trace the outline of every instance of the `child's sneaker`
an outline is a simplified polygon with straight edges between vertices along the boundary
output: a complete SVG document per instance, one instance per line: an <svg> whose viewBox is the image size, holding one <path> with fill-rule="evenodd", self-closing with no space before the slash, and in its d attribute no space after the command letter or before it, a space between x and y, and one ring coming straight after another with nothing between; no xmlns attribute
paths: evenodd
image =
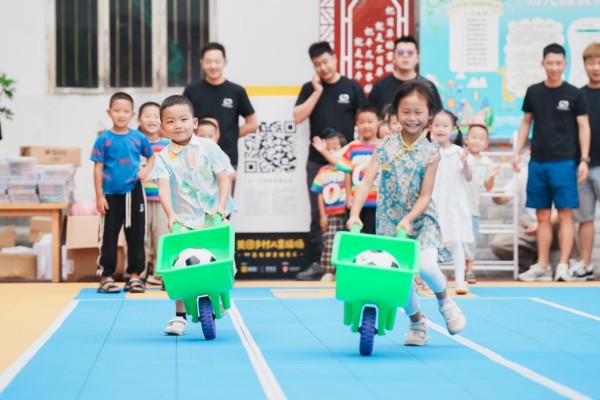
<svg viewBox="0 0 600 400"><path fill-rule="evenodd" d="M405 336L405 340L404 345L409 346L423 346L427 343L428 339L426 317L417 322L411 322L409 325L409 330Z"/></svg>
<svg viewBox="0 0 600 400"><path fill-rule="evenodd" d="M445 320L448 332L452 335L455 335L459 333L465 328L466 324L466 319L461 310L456 303L452 299L448 299L439 309Z"/></svg>
<svg viewBox="0 0 600 400"><path fill-rule="evenodd" d="M554 281L558 281L567 282L571 281L571 278L568 272L568 265L566 264L558 264L556 268L556 272L555 274Z"/></svg>
<svg viewBox="0 0 600 400"><path fill-rule="evenodd" d="M461 283L457 283L455 289L455 293L458 295L465 295L469 293L468 284L467 282L463 282Z"/></svg>
<svg viewBox="0 0 600 400"><path fill-rule="evenodd" d="M179 336L183 335L185 330L187 327L188 323L186 319L180 316L176 316L170 320L167 326L165 327L164 332L166 334Z"/></svg>
<svg viewBox="0 0 600 400"><path fill-rule="evenodd" d="M333 273L329 272L327 272L321 277L320 281L323 282L334 282L335 280L335 276Z"/></svg>
<svg viewBox="0 0 600 400"><path fill-rule="evenodd" d="M589 280L591 281L594 280L594 270L592 265L585 266L583 261L579 260L575 261L576 260L571 260L570 261L569 275L572 281L579 281L577 282Z"/></svg>
<svg viewBox="0 0 600 400"><path fill-rule="evenodd" d="M474 284L477 282L476 279L475 274L472 272L474 271L468 271L467 273L466 271L465 277L468 284Z"/></svg>
<svg viewBox="0 0 600 400"><path fill-rule="evenodd" d="M150 275L146 280L147 285L148 284L155 285L162 285L162 277L158 275Z"/></svg>
<svg viewBox="0 0 600 400"><path fill-rule="evenodd" d="M552 272L550 266L544 269L538 264L533 264L529 270L518 275L518 279L521 281L528 282L540 281L545 282L552 282Z"/></svg>

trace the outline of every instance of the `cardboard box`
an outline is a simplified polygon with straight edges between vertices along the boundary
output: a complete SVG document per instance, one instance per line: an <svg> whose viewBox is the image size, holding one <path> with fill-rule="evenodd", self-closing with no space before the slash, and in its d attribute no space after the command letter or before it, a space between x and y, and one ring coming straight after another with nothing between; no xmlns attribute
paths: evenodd
<svg viewBox="0 0 600 400"><path fill-rule="evenodd" d="M39 241L43 235L47 233L51 233L51 225L52 221L51 217L43 216L35 216L30 218L29 235L29 241L32 243Z"/></svg>
<svg viewBox="0 0 600 400"><path fill-rule="evenodd" d="M11 225L6 228L0 231L0 248L5 247L14 247L16 244L16 227L15 225Z"/></svg>
<svg viewBox="0 0 600 400"><path fill-rule="evenodd" d="M73 262L73 271L68 275L67 282L98 282L100 278L96 275L97 267L97 263L99 255L99 250L96 248L72 249L67 250L67 259ZM123 275L125 262L125 252L123 247L119 247L117 251L117 265L116 272L114 276L115 280L121 280Z"/></svg>
<svg viewBox="0 0 600 400"><path fill-rule="evenodd" d="M22 146L20 149L20 156L29 156L37 158L37 164L73 164L77 167L81 165L81 148L63 147L35 146Z"/></svg>
<svg viewBox="0 0 600 400"><path fill-rule="evenodd" d="M81 249L98 248L99 240L99 234L100 216L95 215L93 216L68 216L67 220L66 237L66 249ZM125 246L125 240L123 231L121 231L118 246Z"/></svg>
<svg viewBox="0 0 600 400"><path fill-rule="evenodd" d="M33 254L0 254L0 278L14 278L35 279L37 275L37 256Z"/></svg>

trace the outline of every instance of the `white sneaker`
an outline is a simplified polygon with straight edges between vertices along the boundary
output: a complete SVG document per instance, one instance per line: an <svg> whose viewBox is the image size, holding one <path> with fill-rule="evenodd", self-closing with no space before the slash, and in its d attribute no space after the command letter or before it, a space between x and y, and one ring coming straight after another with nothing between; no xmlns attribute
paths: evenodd
<svg viewBox="0 0 600 400"><path fill-rule="evenodd" d="M187 320L180 316L176 316L170 320L167 326L165 327L164 332L166 334L179 336L183 335L186 328L188 324Z"/></svg>
<svg viewBox="0 0 600 400"><path fill-rule="evenodd" d="M150 275L146 280L147 285L148 284L155 285L162 285L162 276L154 275Z"/></svg>
<svg viewBox="0 0 600 400"><path fill-rule="evenodd" d="M333 273L327 272L321 277L320 281L323 282L334 282L335 280L335 276Z"/></svg>
<svg viewBox="0 0 600 400"><path fill-rule="evenodd" d="M554 281L560 281L567 282L571 281L571 278L568 272L568 265L566 264L558 264L556 268L556 272L555 274Z"/></svg>
<svg viewBox="0 0 600 400"><path fill-rule="evenodd" d="M405 336L405 340L404 345L409 346L423 346L427 343L428 339L427 326L426 319L424 318L417 322L411 322L409 325L409 330Z"/></svg>
<svg viewBox="0 0 600 400"><path fill-rule="evenodd" d="M594 280L594 269L592 264L585 266L582 260L570 260L570 266L568 271L571 281L583 281L590 280L590 281Z"/></svg>
<svg viewBox="0 0 600 400"><path fill-rule="evenodd" d="M463 282L461 283L457 283L455 289L455 293L458 295L465 295L469 293L468 284L467 282Z"/></svg>
<svg viewBox="0 0 600 400"><path fill-rule="evenodd" d="M528 282L540 281L545 282L552 282L552 272L550 267L543 268L538 264L533 264L529 270L518 275L518 279L521 281Z"/></svg>
<svg viewBox="0 0 600 400"><path fill-rule="evenodd" d="M448 332L452 335L455 335L461 332L466 326L466 319L462 311L458 306L452 299L448 299L439 309L445 320Z"/></svg>

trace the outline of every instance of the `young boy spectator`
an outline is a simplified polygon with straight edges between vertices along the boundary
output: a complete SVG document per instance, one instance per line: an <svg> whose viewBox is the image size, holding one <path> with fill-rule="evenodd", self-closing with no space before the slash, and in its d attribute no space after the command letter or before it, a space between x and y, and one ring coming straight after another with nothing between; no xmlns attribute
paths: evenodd
<svg viewBox="0 0 600 400"><path fill-rule="evenodd" d="M356 114L356 127L359 138L349 143L337 164L337 168L345 173L345 185L346 191L347 207L351 207L354 192L358 186L364 174L364 170L370 162L373 153L378 143L377 132L380 121L375 107L370 105L360 107ZM360 218L363 223L363 233L375 234L375 210L377 199L377 178L361 210Z"/></svg>
<svg viewBox="0 0 600 400"><path fill-rule="evenodd" d="M589 80L588 84L581 89L587 101L589 112L589 121L591 132L590 165L588 178L578 185L578 193L581 207L573 212L575 219L579 224L578 236L581 259L571 266L569 273L572 280L577 281L594 280L594 271L592 263L592 253L595 232L594 223L596 204L600 197L600 43L590 43L583 52L584 65Z"/></svg>
<svg viewBox="0 0 600 400"><path fill-rule="evenodd" d="M327 164L320 169L316 176L311 188L313 192L318 193L318 197L320 217L320 224L323 231L322 237L323 241L323 250L321 255L320 264L326 271L320 281L335 281L335 267L331 265L331 255L334 237L337 232L344 229L344 225L346 220L346 203L345 174L334 166ZM346 143L345 137L340 132L333 132L328 135L325 140L326 144L326 150L335 157L339 158L339 152Z"/></svg>
<svg viewBox="0 0 600 400"><path fill-rule="evenodd" d="M195 133L198 137L206 138L213 141L213 142L218 143L220 135L218 125L218 121L211 117L204 117L198 121L198 126ZM232 165L229 157L225 154L226 159L228 163L227 173L233 184L236 178L236 172Z"/></svg>
<svg viewBox="0 0 600 400"><path fill-rule="evenodd" d="M123 225L127 244L127 273L131 276L125 288L134 294L146 291L139 275L145 270L146 262L144 243L146 228L146 204L142 184L147 178L154 165L154 155L148 139L139 131L130 129L128 125L135 113L132 97L122 92L117 92L111 96L107 112L113 123L112 128L99 135L94 145L91 158L94 163L94 183L96 195L96 208L102 216L100 227L100 254L97 274L101 277L98 293L118 293L121 289L116 285L112 276L116 270L118 236ZM146 166L140 168L141 156L147 157Z"/></svg>
<svg viewBox="0 0 600 400"><path fill-rule="evenodd" d="M156 165L152 173L152 178L158 180L159 195L161 203L167 216L169 231L175 222L181 223L183 229L201 229L212 226L216 212L224 218L235 209L230 197L231 183L226 171L228 165L224 153L217 144L210 140L195 136L194 131L197 127L198 121L194 116L193 106L185 96L175 95L166 98L161 105L161 120L164 131L171 138L171 142L157 157ZM187 326L186 310L182 301L176 300L176 316L170 320L164 331L170 335L182 336Z"/></svg>
<svg viewBox="0 0 600 400"><path fill-rule="evenodd" d="M162 285L162 280L160 276L154 274L155 259L158 247L158 242L161 235L168 234L166 216L160 204L158 193L158 187L155 181L151 180L147 180L143 185L146 197L146 224L147 230L145 244L145 251L147 259L146 284ZM138 118L139 129L147 138L152 148L154 154L158 154L171 141L161 136L160 115L160 105L154 102L146 102L139 107ZM145 165L146 161L144 158L141 162Z"/></svg>
<svg viewBox="0 0 600 400"><path fill-rule="evenodd" d="M572 209L580 207L577 192L577 182L587 179L589 158L590 134L587 109L583 93L577 88L564 81L562 75L567 64L564 47L554 43L544 47L542 64L546 73L546 81L530 86L527 90L522 108L525 114L520 126L513 161L513 167L518 173L520 152L525 145L533 121L533 131L527 191L527 207L535 208L538 224L537 234L538 260L527 272L519 274L519 279L523 281L552 281L552 271L549 258L552 238L551 210L553 203L558 212L559 226L560 259L554 277L555 281L569 281L568 263L573 243L574 231ZM579 140L581 160L576 160Z"/></svg>
<svg viewBox="0 0 600 400"><path fill-rule="evenodd" d="M482 151L487 148L489 134L486 125L475 124L470 126L467 135L465 142L468 150L468 155L467 162L472 174L472 179L469 181L464 180L468 203L471 214L474 242L465 244L466 272L466 279L467 283L472 284L476 283L476 279L473 269L473 263L475 259L479 229L480 206L481 196L483 189L490 191L494 185L495 177L499 170L499 166L494 164L490 158L481 155Z"/></svg>

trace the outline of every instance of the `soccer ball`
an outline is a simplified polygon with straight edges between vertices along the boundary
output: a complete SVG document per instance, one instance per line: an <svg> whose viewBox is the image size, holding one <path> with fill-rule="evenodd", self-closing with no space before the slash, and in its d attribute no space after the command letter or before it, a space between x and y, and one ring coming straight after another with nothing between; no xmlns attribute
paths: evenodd
<svg viewBox="0 0 600 400"><path fill-rule="evenodd" d="M399 265L394 257L389 253L385 251L381 250L367 250L358 254L353 262L358 265L369 266L374 266L386 268L399 268Z"/></svg>
<svg viewBox="0 0 600 400"><path fill-rule="evenodd" d="M206 264L217 260L212 253L208 250L203 248L187 248L180 252L175 261L172 268L177 268L196 265L202 264Z"/></svg>

